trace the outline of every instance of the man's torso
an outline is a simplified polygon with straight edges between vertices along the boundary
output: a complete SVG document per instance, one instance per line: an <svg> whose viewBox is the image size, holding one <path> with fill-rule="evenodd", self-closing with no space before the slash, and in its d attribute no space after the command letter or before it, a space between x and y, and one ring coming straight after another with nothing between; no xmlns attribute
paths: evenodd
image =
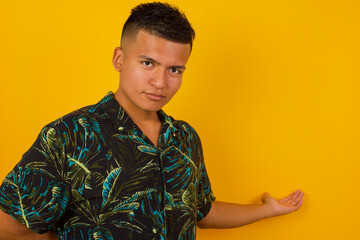
<svg viewBox="0 0 360 240"><path fill-rule="evenodd" d="M209 212L213 198L203 159L200 140L194 129L186 122L174 120L161 110L157 113L162 123L157 148L131 119L116 101L111 91L99 103L75 111L49 124L43 128L37 140L14 170L8 175L1 188L0 207L35 231L44 232L50 223L60 239L195 239L196 222ZM6 199L2 197L10 187L14 192L12 198Z"/></svg>

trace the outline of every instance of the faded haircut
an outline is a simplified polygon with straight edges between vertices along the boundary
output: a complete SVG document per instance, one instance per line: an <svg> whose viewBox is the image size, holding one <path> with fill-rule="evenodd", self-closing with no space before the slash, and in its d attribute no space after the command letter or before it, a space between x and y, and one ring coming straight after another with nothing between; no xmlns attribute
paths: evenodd
<svg viewBox="0 0 360 240"><path fill-rule="evenodd" d="M177 7L167 3L157 2L153 2L149 3L143 3L138 5L131 10L131 13L124 25L122 30L121 43L124 38L135 38L140 30L142 30L159 37L178 43L190 44L190 50L191 52L193 41L195 36L195 32L191 26L184 13L180 11Z"/></svg>

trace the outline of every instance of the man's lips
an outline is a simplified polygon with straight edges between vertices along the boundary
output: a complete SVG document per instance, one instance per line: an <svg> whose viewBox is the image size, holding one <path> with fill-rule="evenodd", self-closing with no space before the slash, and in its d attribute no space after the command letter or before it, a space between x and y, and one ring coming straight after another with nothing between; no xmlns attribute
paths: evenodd
<svg viewBox="0 0 360 240"><path fill-rule="evenodd" d="M151 93L146 93L145 91L145 93L149 99L150 98L152 100L158 101L165 97L164 95Z"/></svg>

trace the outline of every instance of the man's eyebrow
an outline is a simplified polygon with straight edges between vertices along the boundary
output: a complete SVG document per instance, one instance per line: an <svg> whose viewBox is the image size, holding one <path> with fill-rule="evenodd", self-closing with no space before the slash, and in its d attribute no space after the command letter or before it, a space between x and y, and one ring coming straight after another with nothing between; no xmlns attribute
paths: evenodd
<svg viewBox="0 0 360 240"><path fill-rule="evenodd" d="M148 56L144 55L140 55L139 57L138 55L138 58L147 60L153 62L158 65L162 65L154 59ZM169 67L173 68L176 68L184 70L186 69L186 67L182 65L176 65L172 66Z"/></svg>
<svg viewBox="0 0 360 240"><path fill-rule="evenodd" d="M150 57L149 57L145 55L141 55L137 57L143 59L144 59L155 63L159 65L162 65L160 63Z"/></svg>
<svg viewBox="0 0 360 240"><path fill-rule="evenodd" d="M176 68L184 70L186 69L186 67L182 65L175 65L170 67L175 68Z"/></svg>

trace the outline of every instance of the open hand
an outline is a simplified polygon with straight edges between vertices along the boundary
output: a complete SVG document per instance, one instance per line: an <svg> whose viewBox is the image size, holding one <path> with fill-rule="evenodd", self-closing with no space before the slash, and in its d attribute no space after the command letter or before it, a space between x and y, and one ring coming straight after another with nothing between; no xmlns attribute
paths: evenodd
<svg viewBox="0 0 360 240"><path fill-rule="evenodd" d="M262 201L264 205L268 209L269 215L269 217L272 217L290 213L299 209L301 206L303 202L302 197L303 199L304 193L299 190L297 190L297 191L290 194L288 196L278 200L270 196L270 194L266 192L262 197Z"/></svg>

